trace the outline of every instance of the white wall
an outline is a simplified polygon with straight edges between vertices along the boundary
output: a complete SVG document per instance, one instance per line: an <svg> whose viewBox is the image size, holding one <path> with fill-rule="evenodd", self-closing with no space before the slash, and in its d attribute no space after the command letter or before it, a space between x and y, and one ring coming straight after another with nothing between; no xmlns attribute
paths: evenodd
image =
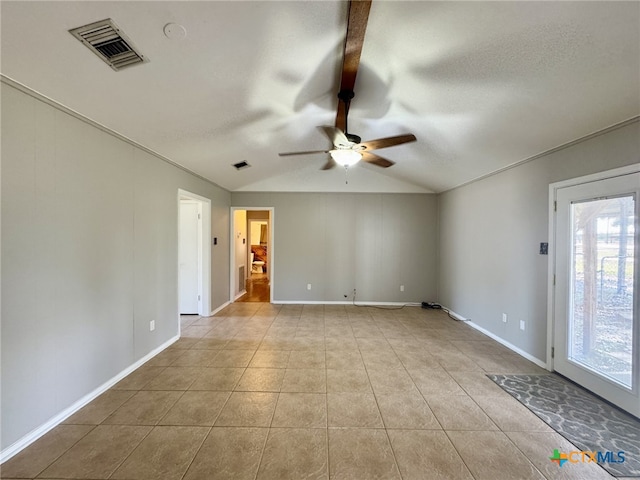
<svg viewBox="0 0 640 480"><path fill-rule="evenodd" d="M267 226L269 222L261 221L254 221L250 220L249 223L250 227L249 232L250 232L249 239L249 245L260 245L261 234L263 226Z"/></svg>
<svg viewBox="0 0 640 480"><path fill-rule="evenodd" d="M212 248L212 307L220 306L228 299L229 217L230 193L182 170L125 141L9 85L2 82L2 255L1 396L2 450L12 445L149 353L178 334L177 280L178 188L212 199L212 234L218 238L218 245ZM149 332L149 320L156 322L155 332Z"/></svg>
<svg viewBox="0 0 640 480"><path fill-rule="evenodd" d="M250 273L247 266L248 260L248 251L249 251L247 235L247 214L246 210L234 210L233 235L235 245L234 250L235 254L234 269L234 292L236 296L244 290L240 285L240 280L239 267L245 266L243 282Z"/></svg>
<svg viewBox="0 0 640 480"><path fill-rule="evenodd" d="M470 184L438 195L439 236L439 265L438 300L447 307L538 359L544 361L546 357L547 257L539 254L539 242L548 242L548 196L550 183L635 163L640 160L640 123L635 122ZM525 320L528 326L524 332L519 329L519 319ZM508 323L502 323L502 313L508 313Z"/></svg>
<svg viewBox="0 0 640 480"><path fill-rule="evenodd" d="M271 253L274 301L320 302L351 301L353 289L357 288L357 302L414 302L434 299L436 292L436 197L430 194L355 194L333 193L245 193L233 192L231 204L235 207L274 207L274 214L271 221L274 237ZM405 285L405 292L400 291L400 284ZM307 290L309 282L313 288Z"/></svg>

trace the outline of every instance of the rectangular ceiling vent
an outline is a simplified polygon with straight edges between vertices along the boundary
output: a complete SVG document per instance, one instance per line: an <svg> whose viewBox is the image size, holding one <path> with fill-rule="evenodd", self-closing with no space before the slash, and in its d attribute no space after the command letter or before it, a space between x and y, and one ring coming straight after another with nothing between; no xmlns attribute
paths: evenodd
<svg viewBox="0 0 640 480"><path fill-rule="evenodd" d="M129 38L122 32L110 18L104 20L70 30L68 31L73 35L105 62L114 70L118 71L124 68L143 63L148 61L133 45Z"/></svg>
<svg viewBox="0 0 640 480"><path fill-rule="evenodd" d="M238 170L245 168L247 168L251 166L248 162L244 161L242 161L232 165L234 167Z"/></svg>

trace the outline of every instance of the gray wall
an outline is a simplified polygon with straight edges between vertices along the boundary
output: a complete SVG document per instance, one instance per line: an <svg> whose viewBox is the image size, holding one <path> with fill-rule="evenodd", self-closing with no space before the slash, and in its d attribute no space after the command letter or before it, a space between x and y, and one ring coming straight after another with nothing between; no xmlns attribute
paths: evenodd
<svg viewBox="0 0 640 480"><path fill-rule="evenodd" d="M438 195L439 236L439 266L438 299L442 304L542 361L546 359L547 256L539 255L539 242L548 242L548 206L549 184L560 181L636 163L640 160L640 124L635 122L470 184ZM519 328L519 319L525 320L528 326L523 333ZM506 325L502 321L502 313L507 313L509 319Z"/></svg>
<svg viewBox="0 0 640 480"><path fill-rule="evenodd" d="M429 194L352 194L330 193L243 193L233 192L232 205L236 207L275 207L271 225L274 231L272 285L275 301L314 301L318 302L351 301L353 289L357 289L357 302L412 302L435 299L436 290L436 196ZM400 284L405 286L404 292L400 292ZM310 282L312 289L306 290Z"/></svg>
<svg viewBox="0 0 640 480"><path fill-rule="evenodd" d="M179 187L212 199L212 234L218 237L218 245L212 249L212 307L221 306L228 298L229 193L55 107L2 82L2 253L1 396L2 450L28 434L168 340L178 334L177 279L177 195ZM149 320L157 322L155 332L149 332Z"/></svg>

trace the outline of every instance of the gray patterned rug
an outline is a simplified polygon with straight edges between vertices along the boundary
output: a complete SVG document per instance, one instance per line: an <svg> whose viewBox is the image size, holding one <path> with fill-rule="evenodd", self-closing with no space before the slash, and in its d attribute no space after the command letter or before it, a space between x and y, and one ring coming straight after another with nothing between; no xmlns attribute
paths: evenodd
<svg viewBox="0 0 640 480"><path fill-rule="evenodd" d="M543 375L486 375L523 404L560 434L576 446L579 451L601 452L599 464L615 477L640 477L640 421L580 387L555 374ZM619 452L623 452L624 461L620 461ZM563 452L549 452L555 456Z"/></svg>

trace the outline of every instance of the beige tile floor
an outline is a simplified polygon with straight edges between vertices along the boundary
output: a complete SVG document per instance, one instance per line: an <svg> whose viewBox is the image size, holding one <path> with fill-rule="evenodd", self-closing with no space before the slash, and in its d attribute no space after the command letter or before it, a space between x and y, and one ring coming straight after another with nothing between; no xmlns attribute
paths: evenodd
<svg viewBox="0 0 640 480"><path fill-rule="evenodd" d="M600 479L613 478L595 464L565 465L561 469L548 459L555 448L567 451L575 448L487 378L485 373L545 373L541 369L463 323L452 320L442 312L410 307L396 310L332 305L273 305L262 303L234 303L212 318L182 317L182 338L2 466L1 478L78 479L208 479L478 479Z"/></svg>

